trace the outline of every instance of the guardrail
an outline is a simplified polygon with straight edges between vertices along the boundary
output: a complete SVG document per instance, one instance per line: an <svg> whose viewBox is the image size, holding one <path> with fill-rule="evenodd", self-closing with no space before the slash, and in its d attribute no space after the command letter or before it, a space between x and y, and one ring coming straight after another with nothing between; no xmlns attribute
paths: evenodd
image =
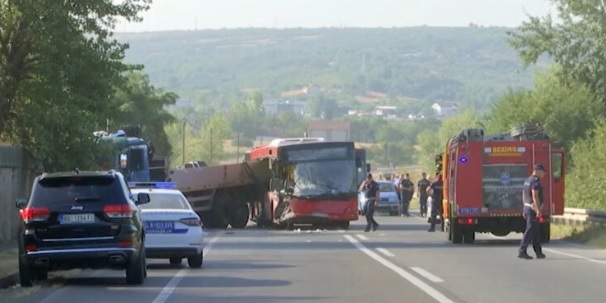
<svg viewBox="0 0 606 303"><path fill-rule="evenodd" d="M594 210L583 209L573 208L565 208L564 215L560 216L554 216L552 219L553 222L558 224L573 225L606 224L606 211Z"/></svg>

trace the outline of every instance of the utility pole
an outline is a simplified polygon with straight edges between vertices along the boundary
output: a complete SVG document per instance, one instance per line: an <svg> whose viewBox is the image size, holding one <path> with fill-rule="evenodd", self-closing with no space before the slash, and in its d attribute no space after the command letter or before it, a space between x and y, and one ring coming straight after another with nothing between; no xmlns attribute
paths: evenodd
<svg viewBox="0 0 606 303"><path fill-rule="evenodd" d="M239 161L239 146L240 134L238 131L237 136L237 143L236 141L237 147L237 154L236 163L240 162Z"/></svg>
<svg viewBox="0 0 606 303"><path fill-rule="evenodd" d="M213 137L212 126L210 129L210 162L212 165L213 157Z"/></svg>
<svg viewBox="0 0 606 303"><path fill-rule="evenodd" d="M185 138L186 122L187 121L183 120L182 135L182 165L184 165L185 161Z"/></svg>

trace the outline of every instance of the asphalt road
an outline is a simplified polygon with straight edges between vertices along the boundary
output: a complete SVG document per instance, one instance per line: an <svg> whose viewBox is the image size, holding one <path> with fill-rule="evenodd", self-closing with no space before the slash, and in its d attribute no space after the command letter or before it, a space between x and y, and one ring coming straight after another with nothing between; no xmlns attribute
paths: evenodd
<svg viewBox="0 0 606 303"><path fill-rule="evenodd" d="M605 302L606 268L606 252L554 240L543 249L548 258L543 260L523 260L516 257L520 234L499 238L479 234L475 245L454 245L446 242L443 232L427 233L426 218L376 217L381 225L377 232L363 233L363 221L354 223L349 231L279 231L251 229L209 233L207 237L207 247L203 269L190 271L185 262L180 266L170 266L165 260L149 260L148 280L141 286L125 286L122 272L106 271L85 271L51 277L49 282L31 289L16 288L0 291L0 302L74 303L97 302L191 303L206 302L228 303L287 302L413 302L418 303L441 302L461 302L477 303L500 302L532 303L551 302Z"/></svg>

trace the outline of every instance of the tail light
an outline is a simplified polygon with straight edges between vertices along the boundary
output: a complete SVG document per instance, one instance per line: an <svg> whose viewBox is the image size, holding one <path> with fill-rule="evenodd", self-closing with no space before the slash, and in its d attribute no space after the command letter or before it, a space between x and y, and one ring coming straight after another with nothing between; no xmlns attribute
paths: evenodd
<svg viewBox="0 0 606 303"><path fill-rule="evenodd" d="M32 244L28 245L26 245L25 248L27 252L32 252L37 251L37 246Z"/></svg>
<svg viewBox="0 0 606 303"><path fill-rule="evenodd" d="M133 214L133 210L130 206L129 204L117 204L115 205L108 205L104 207L103 211L107 217L111 218L112 219L127 218L131 218Z"/></svg>
<svg viewBox="0 0 606 303"><path fill-rule="evenodd" d="M458 218L457 221L458 224L469 224L469 225L477 223L475 218Z"/></svg>
<svg viewBox="0 0 606 303"><path fill-rule="evenodd" d="M193 218L187 218L181 219L178 221L188 226L201 226L201 220L198 218L197 218L191 217Z"/></svg>
<svg viewBox="0 0 606 303"><path fill-rule="evenodd" d="M49 208L45 208L29 207L31 208L27 208L20 210L20 216L21 218L25 223L36 222L44 221L48 219L51 213L51 212Z"/></svg>
<svg viewBox="0 0 606 303"><path fill-rule="evenodd" d="M538 219L538 223L543 223L545 221L544 217L539 217Z"/></svg>

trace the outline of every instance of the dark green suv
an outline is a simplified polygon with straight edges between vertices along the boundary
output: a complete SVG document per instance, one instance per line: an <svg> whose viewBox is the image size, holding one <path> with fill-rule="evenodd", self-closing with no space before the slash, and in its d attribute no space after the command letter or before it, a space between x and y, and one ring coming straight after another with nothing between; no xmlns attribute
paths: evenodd
<svg viewBox="0 0 606 303"><path fill-rule="evenodd" d="M45 280L49 271L76 269L117 269L126 271L126 283L131 284L142 284L146 277L145 237L144 228L138 205L150 202L150 196L141 192L134 201L122 174L113 170L106 172L91 171L42 174L35 179L30 198L16 201L22 221L19 237L19 274L21 287L31 287L35 280Z"/></svg>

